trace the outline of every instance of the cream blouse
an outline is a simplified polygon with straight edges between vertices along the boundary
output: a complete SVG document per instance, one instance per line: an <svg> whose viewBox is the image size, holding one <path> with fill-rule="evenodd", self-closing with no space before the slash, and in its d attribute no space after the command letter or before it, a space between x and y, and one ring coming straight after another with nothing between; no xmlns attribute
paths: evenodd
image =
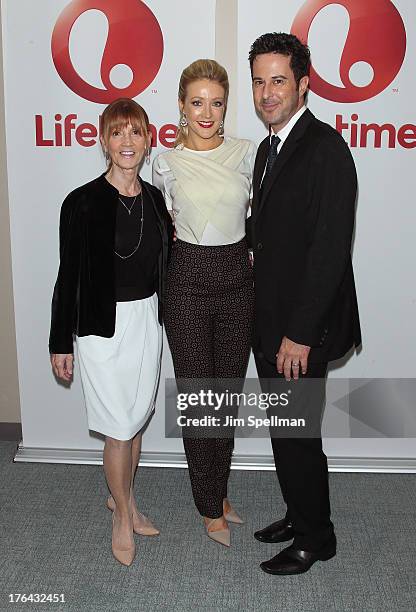
<svg viewBox="0 0 416 612"><path fill-rule="evenodd" d="M165 198L167 207L173 211L177 238L190 243L205 245L219 245L235 243L245 236L245 221L248 209L256 149L255 144L247 140L225 137L223 143L216 148L208 151L196 151L180 146L156 157L153 164L153 184L161 190Z"/></svg>

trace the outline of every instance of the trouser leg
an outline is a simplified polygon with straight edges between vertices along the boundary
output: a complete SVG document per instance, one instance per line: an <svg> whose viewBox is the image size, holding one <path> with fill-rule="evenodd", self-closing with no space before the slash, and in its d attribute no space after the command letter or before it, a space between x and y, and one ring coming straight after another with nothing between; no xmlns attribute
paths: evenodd
<svg viewBox="0 0 416 612"><path fill-rule="evenodd" d="M166 303L165 325L173 360L178 389L182 393L198 392L203 380L212 380L214 370L212 317L206 301L185 293L179 287L169 286ZM222 500L219 504L215 477L216 469L216 444L214 438L202 438L198 430L187 427L183 432L183 441L193 496L196 507L201 515L215 518L222 515ZM192 407L186 410L186 416L192 416Z"/></svg>
<svg viewBox="0 0 416 612"><path fill-rule="evenodd" d="M227 390L234 393L238 393L242 391L249 358L252 336L253 307L254 295L252 284L248 283L237 290L230 291L217 299L216 304L214 323L214 371L217 388L221 391ZM227 498L227 488L234 445L234 428L227 427L227 436L216 439L216 462L218 491L222 499ZM237 417L238 407L234 407L227 411L230 416Z"/></svg>
<svg viewBox="0 0 416 612"><path fill-rule="evenodd" d="M333 535L333 525L330 519L330 507L327 458L323 450L320 431L314 436L286 437L271 429L271 440L277 475L287 509L287 516L292 522L295 534L294 543L298 548L313 551L317 550ZM327 364L309 364L306 378L315 379L309 386L304 384L305 398L297 398L307 404L307 414L319 421L323 413L325 383ZM263 355L256 353L256 363L259 376L262 380L262 387L265 392L270 392L274 379L279 379L280 387L284 386L283 377L277 373L274 365L266 361ZM297 385L294 380L291 385Z"/></svg>

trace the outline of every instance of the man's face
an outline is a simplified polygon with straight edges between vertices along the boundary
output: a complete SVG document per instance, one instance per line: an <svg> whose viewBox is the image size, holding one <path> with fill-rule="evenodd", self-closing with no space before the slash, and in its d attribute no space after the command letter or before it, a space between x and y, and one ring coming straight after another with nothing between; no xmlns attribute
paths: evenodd
<svg viewBox="0 0 416 612"><path fill-rule="evenodd" d="M299 83L299 88L297 87L293 72L290 66L290 57L276 53L259 54L254 60L252 71L252 86L254 103L256 110L264 122L272 127L273 131L277 132L282 129L302 106L304 102L303 96L306 91L308 83L308 76L303 76Z"/></svg>

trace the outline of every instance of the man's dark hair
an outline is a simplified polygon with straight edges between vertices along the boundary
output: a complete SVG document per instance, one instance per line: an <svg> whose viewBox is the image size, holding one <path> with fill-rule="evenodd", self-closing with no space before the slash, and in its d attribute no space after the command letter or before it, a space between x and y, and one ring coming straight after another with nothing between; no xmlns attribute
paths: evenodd
<svg viewBox="0 0 416 612"><path fill-rule="evenodd" d="M274 32L264 34L255 40L250 49L249 58L251 73L253 73L253 64L254 60L258 55L270 53L276 53L290 57L290 67L294 75L297 86L299 86L299 82L303 76L309 75L310 65L310 51L307 45L303 44L297 37L291 34Z"/></svg>

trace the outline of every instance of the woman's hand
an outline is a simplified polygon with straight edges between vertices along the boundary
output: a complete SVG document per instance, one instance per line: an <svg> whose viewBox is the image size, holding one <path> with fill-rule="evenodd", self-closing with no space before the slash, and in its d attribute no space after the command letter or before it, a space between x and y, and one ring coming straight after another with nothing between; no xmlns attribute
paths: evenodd
<svg viewBox="0 0 416 612"><path fill-rule="evenodd" d="M73 354L51 354L50 357L53 370L55 375L60 379L66 381L70 381L72 377L73 373Z"/></svg>

